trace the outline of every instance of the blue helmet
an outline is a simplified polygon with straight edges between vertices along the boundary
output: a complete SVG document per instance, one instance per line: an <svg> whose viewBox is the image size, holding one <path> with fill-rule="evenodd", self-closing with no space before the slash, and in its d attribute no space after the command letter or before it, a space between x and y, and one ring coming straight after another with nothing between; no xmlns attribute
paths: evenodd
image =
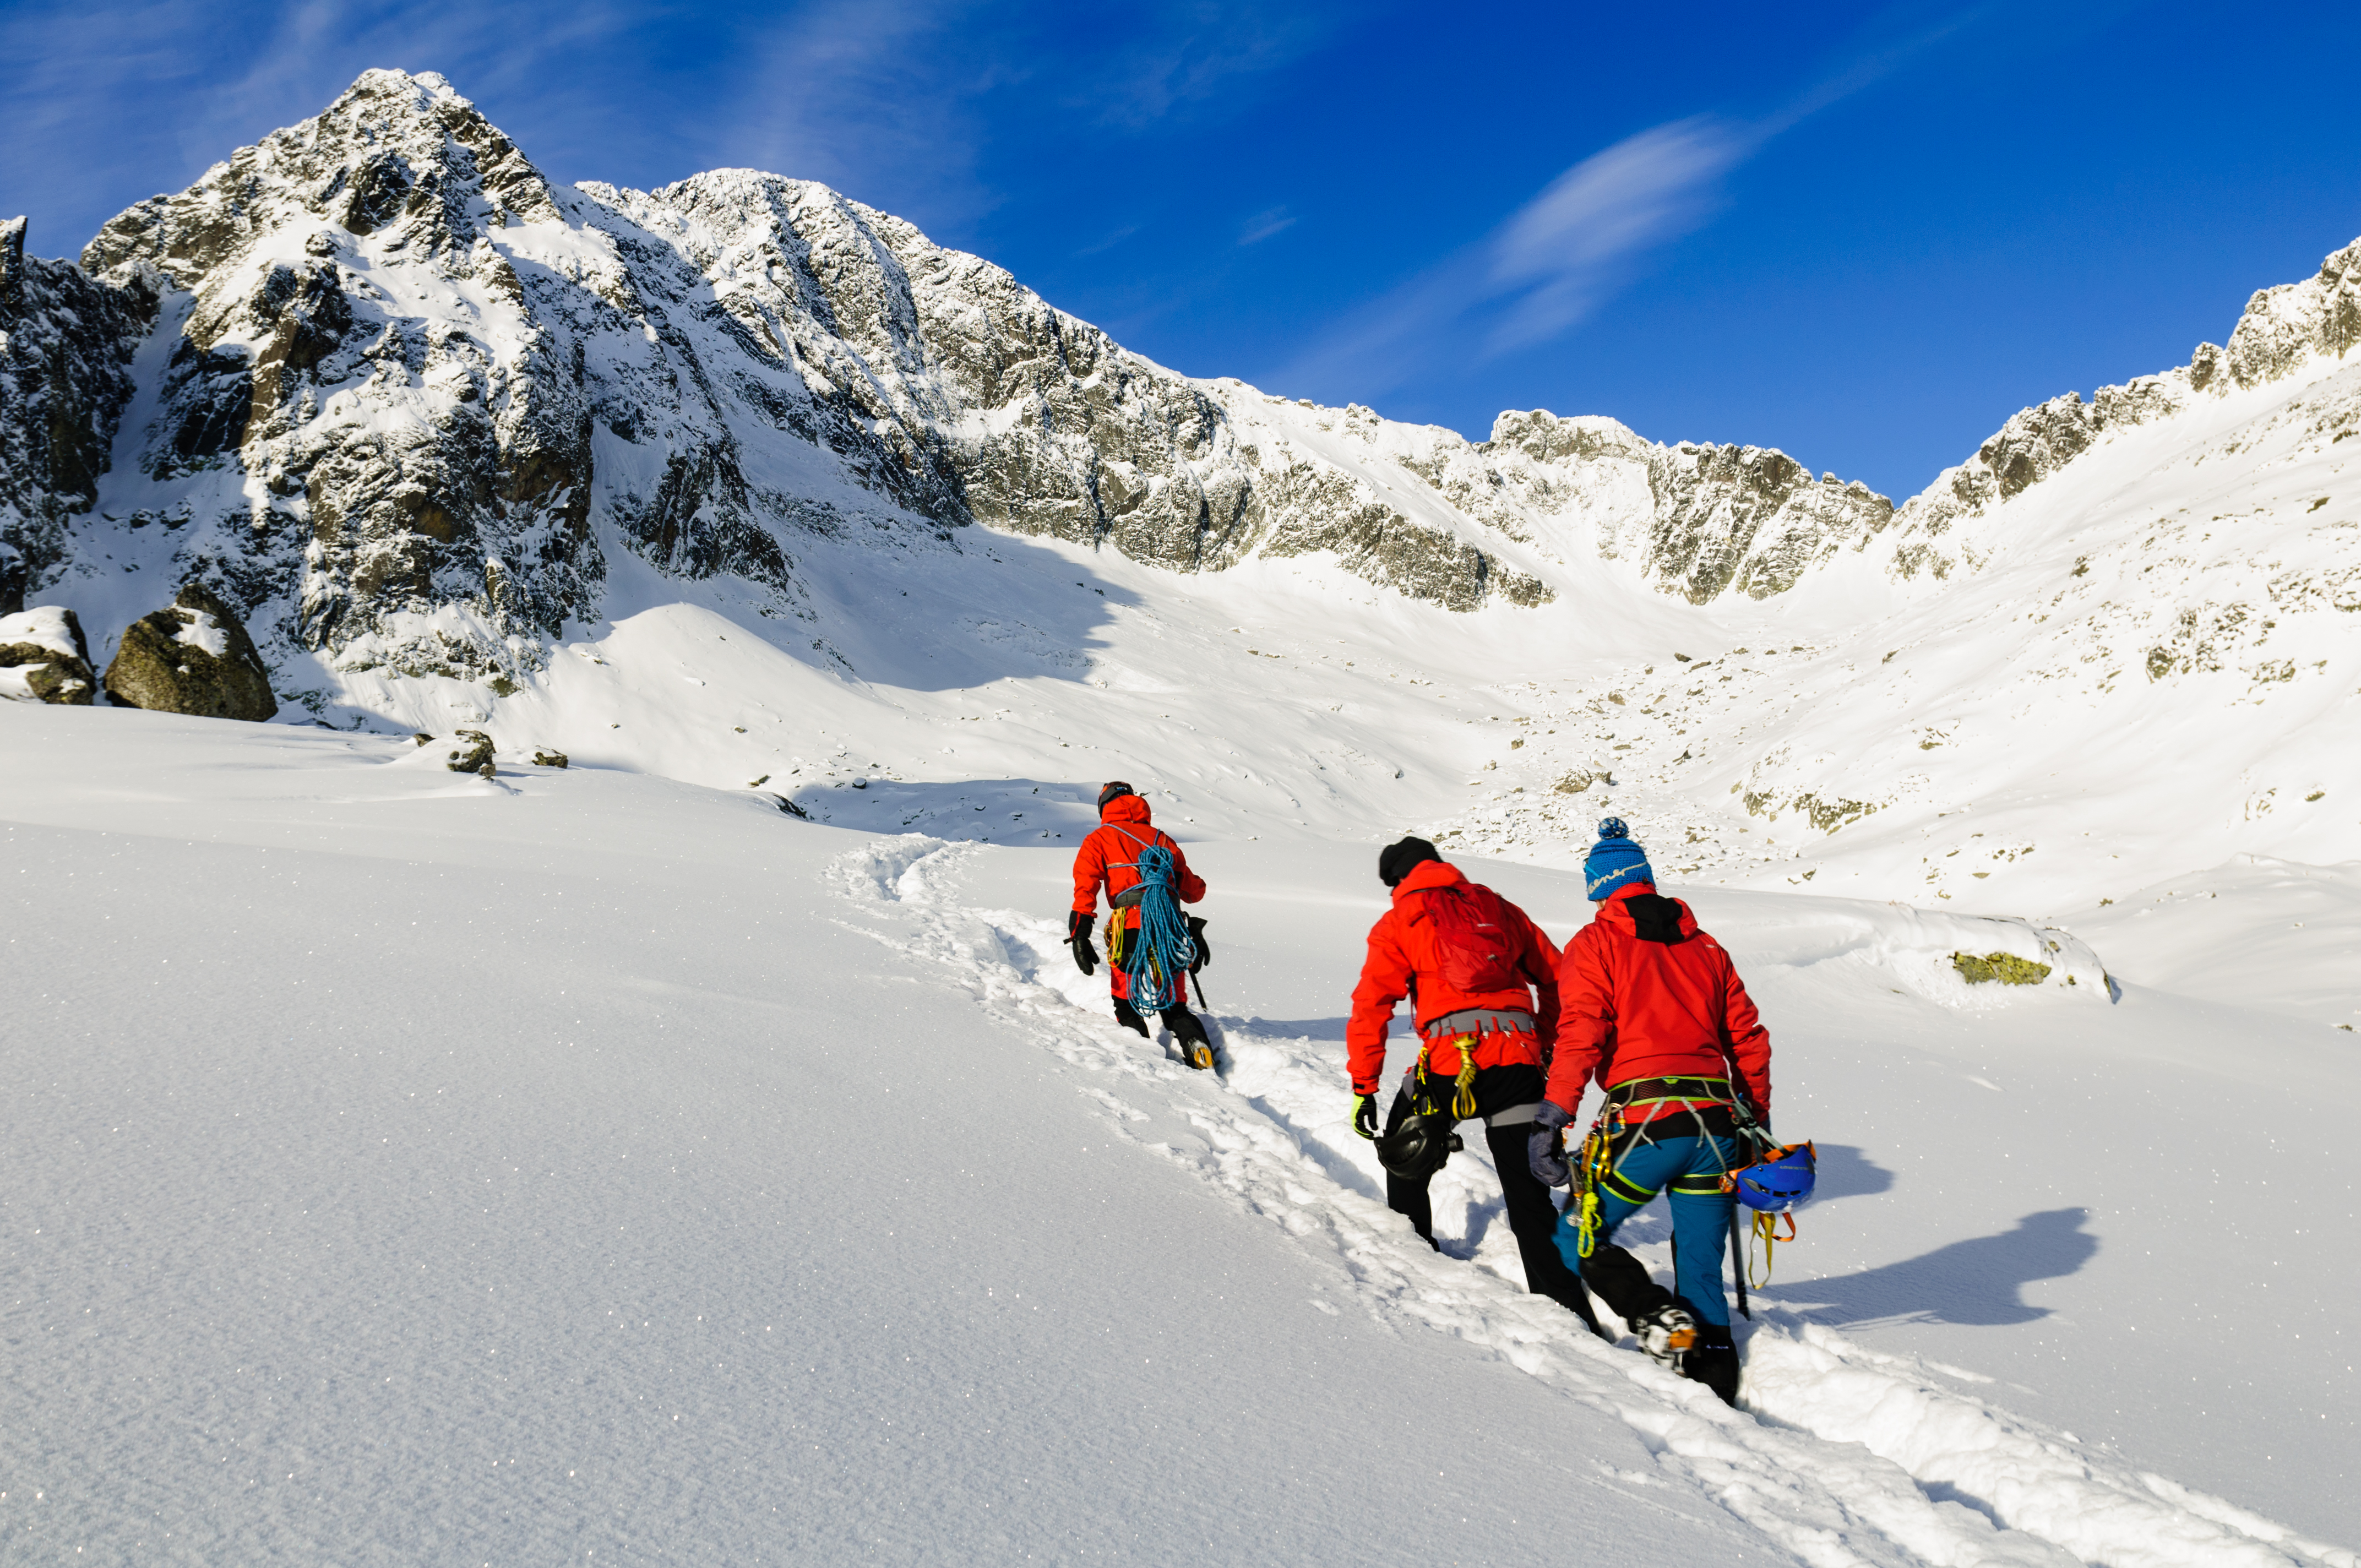
<svg viewBox="0 0 2361 1568"><path fill-rule="evenodd" d="M1731 1189L1740 1202L1768 1214L1788 1212L1810 1197L1815 1187L1816 1150L1810 1142L1770 1150L1763 1160L1735 1174Z"/></svg>

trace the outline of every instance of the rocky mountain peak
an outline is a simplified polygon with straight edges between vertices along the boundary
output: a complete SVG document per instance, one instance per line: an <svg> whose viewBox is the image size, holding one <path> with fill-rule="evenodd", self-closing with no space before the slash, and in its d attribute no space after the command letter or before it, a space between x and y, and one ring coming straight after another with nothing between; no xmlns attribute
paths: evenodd
<svg viewBox="0 0 2361 1568"><path fill-rule="evenodd" d="M126 268L148 260L185 289L217 275L234 258L266 236L304 235L328 225L354 237L375 236L380 253L428 256L468 251L486 232L511 219L556 221L559 215L547 181L500 131L437 74L372 69L319 115L272 134L211 168L188 190L139 203L105 225L82 254L82 268L93 276L120 283ZM340 243L331 237L316 248L329 253Z"/></svg>
<svg viewBox="0 0 2361 1568"><path fill-rule="evenodd" d="M331 690L360 676L453 677L497 691L535 665L569 622L597 621L619 551L671 577L719 580L770 615L805 614L796 560L807 541L861 536L952 547L971 523L1104 547L1173 571L1221 571L1251 556L1322 555L1374 582L1456 610L1546 601L1605 554L1690 599L1782 592L1816 561L1881 529L1891 507L1860 488L1825 485L1784 455L1749 447L1656 446L1610 420L1504 413L1487 442L1173 374L1044 301L991 261L938 246L914 226L815 183L748 170L717 170L650 192L555 185L441 76L370 71L319 115L238 150L182 192L145 200L107 224L76 266L9 260L0 280L16 293L43 268L41 307L15 308L22 357L76 321L114 321L43 393L91 436L50 446L0 531L21 580L48 583L126 559L214 589L247 620L291 689ZM29 450L44 437L10 409L1 437Z"/></svg>

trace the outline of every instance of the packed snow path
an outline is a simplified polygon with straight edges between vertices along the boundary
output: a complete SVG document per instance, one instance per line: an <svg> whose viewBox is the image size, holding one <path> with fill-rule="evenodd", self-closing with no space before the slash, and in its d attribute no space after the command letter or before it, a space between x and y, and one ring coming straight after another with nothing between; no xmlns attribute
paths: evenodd
<svg viewBox="0 0 2361 1568"><path fill-rule="evenodd" d="M851 851L834 869L864 928L911 955L939 962L985 1007L1086 1073L1082 1085L1117 1129L1193 1171L1337 1266L1334 1298L1314 1305L1421 1324L1487 1351L1630 1424L1656 1456L1658 1474L1630 1478L1696 1486L1806 1562L1828 1568L1864 1563L2196 1565L2361 1564L2361 1555L2311 1541L1953 1387L1989 1382L1972 1373L1869 1352L1765 1300L1747 1349L1744 1413L1630 1350L1609 1350L1554 1303L1525 1292L1487 1157L1472 1143L1435 1182L1438 1229L1455 1211L1477 1267L1432 1250L1384 1205L1382 1170L1342 1114L1352 1098L1340 1051L1214 1012L1224 1047L1219 1075L1198 1074L1104 1016L1104 984L1073 970L1060 923L1014 911L969 908L957 896L962 863L987 850L911 834ZM1635 1223L1628 1234L1669 1272L1668 1232Z"/></svg>

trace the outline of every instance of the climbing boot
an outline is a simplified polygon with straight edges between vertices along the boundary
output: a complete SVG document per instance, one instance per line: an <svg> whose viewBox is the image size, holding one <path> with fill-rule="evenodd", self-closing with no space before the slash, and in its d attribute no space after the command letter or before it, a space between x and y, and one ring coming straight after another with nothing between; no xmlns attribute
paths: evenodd
<svg viewBox="0 0 2361 1568"><path fill-rule="evenodd" d="M1183 1061L1194 1069L1212 1069L1215 1064L1213 1048L1207 1036L1202 1022L1192 1013L1181 1005L1163 1010L1162 1016L1180 1050Z"/></svg>
<svg viewBox="0 0 2361 1568"><path fill-rule="evenodd" d="M1697 1326L1692 1315L1682 1307L1668 1305L1655 1308L1628 1321L1641 1350L1660 1364L1676 1372L1683 1372L1685 1361L1697 1343Z"/></svg>
<svg viewBox="0 0 2361 1568"><path fill-rule="evenodd" d="M1739 1359L1728 1328L1704 1324L1697 1329L1696 1341L1680 1369L1683 1376L1707 1386L1726 1404L1736 1408L1741 1368Z"/></svg>
<svg viewBox="0 0 2361 1568"><path fill-rule="evenodd" d="M1114 1014L1119 1024L1137 1032L1144 1038L1149 1037L1149 1030L1145 1019L1127 1000L1117 998L1113 1000Z"/></svg>

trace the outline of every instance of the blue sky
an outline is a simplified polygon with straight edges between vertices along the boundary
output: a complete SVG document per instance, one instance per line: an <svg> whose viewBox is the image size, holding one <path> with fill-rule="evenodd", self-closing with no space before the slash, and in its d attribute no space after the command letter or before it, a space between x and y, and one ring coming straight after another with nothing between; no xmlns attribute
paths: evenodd
<svg viewBox="0 0 2361 1568"><path fill-rule="evenodd" d="M109 214L322 105L369 65L442 71L553 176L647 186L725 164L818 179L1004 265L1050 299L1171 367L1484 434L1503 407L1615 415L1649 437L1757 443L1904 498L2028 402L2181 363L2198 340L2223 338L2253 289L2298 279L2361 232L2361 128L2340 63L2361 58L2361 6L2151 3L1674 6L974 3L881 0L752 7L588 1L568 6L15 1L0 8L10 134L0 141L0 214L28 213L35 252L71 255Z"/></svg>

